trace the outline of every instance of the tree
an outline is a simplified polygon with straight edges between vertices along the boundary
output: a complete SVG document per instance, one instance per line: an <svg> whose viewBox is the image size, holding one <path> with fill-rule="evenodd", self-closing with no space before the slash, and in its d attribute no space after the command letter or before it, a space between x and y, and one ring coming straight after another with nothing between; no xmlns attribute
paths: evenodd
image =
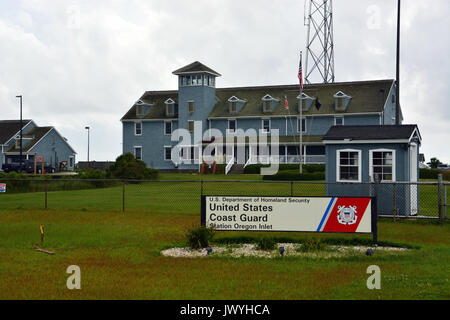
<svg viewBox="0 0 450 320"><path fill-rule="evenodd" d="M443 163L441 162L436 158L434 157L430 159L430 162L426 163L432 168L437 168L438 166L439 165Z"/></svg>
<svg viewBox="0 0 450 320"><path fill-rule="evenodd" d="M158 175L158 171L155 169L147 168L145 163L141 160L136 159L133 154L129 153L120 156L116 159L115 164L109 167L107 171L108 176L112 178L123 179L135 180L150 179L157 179Z"/></svg>

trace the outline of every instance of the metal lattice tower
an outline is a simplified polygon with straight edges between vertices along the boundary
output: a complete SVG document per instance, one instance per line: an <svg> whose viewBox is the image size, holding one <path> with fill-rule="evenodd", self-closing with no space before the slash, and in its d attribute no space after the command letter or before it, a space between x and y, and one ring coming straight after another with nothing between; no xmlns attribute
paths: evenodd
<svg viewBox="0 0 450 320"><path fill-rule="evenodd" d="M308 9L308 14L305 18L305 24L308 28L307 44L306 49L307 53L306 57L305 74L305 83L311 83L310 78L317 71L321 78L320 82L327 83L331 83L335 81L334 68L334 54L333 25L332 0L305 0L305 15Z"/></svg>

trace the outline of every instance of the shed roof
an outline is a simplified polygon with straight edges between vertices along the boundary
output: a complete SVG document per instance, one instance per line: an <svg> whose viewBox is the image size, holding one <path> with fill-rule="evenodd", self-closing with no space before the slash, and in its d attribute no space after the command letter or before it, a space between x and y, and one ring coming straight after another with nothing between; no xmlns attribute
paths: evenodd
<svg viewBox="0 0 450 320"><path fill-rule="evenodd" d="M323 138L324 141L329 140L352 140L350 141L359 140L406 140L411 138L415 130L417 130L419 141L420 139L420 134L418 131L417 125L413 124L414 125L380 125L358 126L332 126Z"/></svg>
<svg viewBox="0 0 450 320"><path fill-rule="evenodd" d="M27 131L26 137L30 138L31 140L22 147L22 152L27 152L40 140L51 130L54 128L52 127L34 127L36 128L32 128L28 133ZM8 150L7 149L8 154L10 152L20 152L20 148L16 148L16 144L12 144Z"/></svg>

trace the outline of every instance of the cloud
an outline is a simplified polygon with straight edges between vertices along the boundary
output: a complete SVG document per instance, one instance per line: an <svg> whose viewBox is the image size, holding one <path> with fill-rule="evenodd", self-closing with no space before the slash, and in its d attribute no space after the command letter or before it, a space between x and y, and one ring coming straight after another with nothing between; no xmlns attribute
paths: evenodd
<svg viewBox="0 0 450 320"><path fill-rule="evenodd" d="M303 24L303 1L281 0L199 0L194 4L179 0L125 1L23 0L19 1L3 1L0 6L0 118L18 118L17 94L24 94L24 117L35 119L39 125L55 125L79 153L78 160L85 159L87 140L85 126L91 126L91 159L112 160L121 153L121 117L145 90L175 89L178 81L170 72L197 59L224 75L218 81L218 86L234 86L288 84L297 83L298 52L306 46L306 28ZM421 0L403 2L402 31L401 100L406 123L418 123L424 140L422 149L429 160L433 155L450 163L450 149L442 147L441 141L450 141L450 132L447 128L450 118L448 82L449 66L447 55L449 43L445 33L449 28L449 8L447 0L435 0L432 7ZM395 78L396 1L345 0L334 3L334 25L336 81Z"/></svg>

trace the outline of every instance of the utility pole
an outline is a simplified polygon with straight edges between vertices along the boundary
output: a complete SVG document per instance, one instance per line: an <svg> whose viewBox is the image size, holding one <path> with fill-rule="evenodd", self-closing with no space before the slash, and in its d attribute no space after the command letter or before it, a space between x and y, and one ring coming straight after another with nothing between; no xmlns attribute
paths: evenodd
<svg viewBox="0 0 450 320"><path fill-rule="evenodd" d="M90 164L89 155L89 151L90 145L89 147L90 140L89 142L90 138L89 136L90 136L89 132L90 134L90 128L91 127L87 126L84 128L87 130L88 134L88 142L87 155L88 169L90 165L89 162Z"/></svg>
<svg viewBox="0 0 450 320"><path fill-rule="evenodd" d="M22 168L22 162L23 164L22 155L22 146L23 132L22 128L23 129L22 111L22 95L19 95L15 97L20 99L20 161L19 159L20 165L20 171Z"/></svg>
<svg viewBox="0 0 450 320"><path fill-rule="evenodd" d="M400 125L400 29L401 7L401 0L398 0L397 25L397 43L396 64L396 113L395 117L396 121L396 125Z"/></svg>

